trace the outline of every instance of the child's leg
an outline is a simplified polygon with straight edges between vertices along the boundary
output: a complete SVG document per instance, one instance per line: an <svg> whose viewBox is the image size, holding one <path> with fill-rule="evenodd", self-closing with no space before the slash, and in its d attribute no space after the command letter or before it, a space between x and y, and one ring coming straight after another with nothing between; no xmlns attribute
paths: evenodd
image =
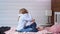
<svg viewBox="0 0 60 34"><path fill-rule="evenodd" d="M23 29L18 32L37 32L38 31L36 27L37 26L35 22L29 26L24 27Z"/></svg>
<svg viewBox="0 0 60 34"><path fill-rule="evenodd" d="M37 26L35 22L30 25L23 28L26 28L24 29L29 28L36 28L36 26Z"/></svg>
<svg viewBox="0 0 60 34"><path fill-rule="evenodd" d="M32 32L32 28L27 28L27 29L15 30L18 32Z"/></svg>
<svg viewBox="0 0 60 34"><path fill-rule="evenodd" d="M36 32L39 30L35 27L38 25L34 22L34 23L29 26L34 30L31 31Z"/></svg>
<svg viewBox="0 0 60 34"><path fill-rule="evenodd" d="M30 27L35 28L36 28L37 25L34 21L34 23L30 25Z"/></svg>

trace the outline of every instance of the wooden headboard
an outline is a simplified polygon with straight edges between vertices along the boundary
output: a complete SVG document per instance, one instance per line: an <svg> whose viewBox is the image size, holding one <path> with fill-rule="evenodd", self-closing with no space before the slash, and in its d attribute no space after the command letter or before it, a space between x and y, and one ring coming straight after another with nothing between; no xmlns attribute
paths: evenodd
<svg viewBox="0 0 60 34"><path fill-rule="evenodd" d="M51 0L51 6L52 12L51 23L54 24L54 12L60 12L60 0Z"/></svg>

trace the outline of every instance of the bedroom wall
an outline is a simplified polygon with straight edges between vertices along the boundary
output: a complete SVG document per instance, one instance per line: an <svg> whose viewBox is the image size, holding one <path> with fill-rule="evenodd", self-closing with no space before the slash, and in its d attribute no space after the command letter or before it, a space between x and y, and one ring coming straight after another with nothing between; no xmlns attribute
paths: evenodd
<svg viewBox="0 0 60 34"><path fill-rule="evenodd" d="M46 24L47 22L47 17L45 15L45 10L47 10L51 9L51 0L0 0L0 26L4 26L2 25L7 26L16 26L17 24L17 20L18 16L17 16L19 9L24 8L26 8L29 12L30 14L31 12L32 17L35 18L36 22L38 25L39 26L42 24Z"/></svg>

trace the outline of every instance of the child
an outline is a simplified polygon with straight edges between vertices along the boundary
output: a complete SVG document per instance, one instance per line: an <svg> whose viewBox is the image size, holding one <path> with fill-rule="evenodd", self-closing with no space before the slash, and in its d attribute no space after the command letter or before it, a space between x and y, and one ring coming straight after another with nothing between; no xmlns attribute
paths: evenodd
<svg viewBox="0 0 60 34"><path fill-rule="evenodd" d="M23 9L20 9L19 13L18 17L19 15L18 22L18 26L16 30L16 31L21 32L37 32L35 20L34 20L25 8L21 8ZM33 29L34 29L34 30L33 31Z"/></svg>

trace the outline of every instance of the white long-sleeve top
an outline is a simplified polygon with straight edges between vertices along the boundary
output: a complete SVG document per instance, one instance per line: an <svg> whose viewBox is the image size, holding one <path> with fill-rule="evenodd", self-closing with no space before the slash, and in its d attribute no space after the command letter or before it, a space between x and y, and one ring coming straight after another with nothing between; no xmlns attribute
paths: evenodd
<svg viewBox="0 0 60 34"><path fill-rule="evenodd" d="M31 20L32 22L32 16L30 14L26 13L27 14L18 14L18 16L20 16L18 23L17 30L20 30L24 28L24 26L27 26L32 24Z"/></svg>

